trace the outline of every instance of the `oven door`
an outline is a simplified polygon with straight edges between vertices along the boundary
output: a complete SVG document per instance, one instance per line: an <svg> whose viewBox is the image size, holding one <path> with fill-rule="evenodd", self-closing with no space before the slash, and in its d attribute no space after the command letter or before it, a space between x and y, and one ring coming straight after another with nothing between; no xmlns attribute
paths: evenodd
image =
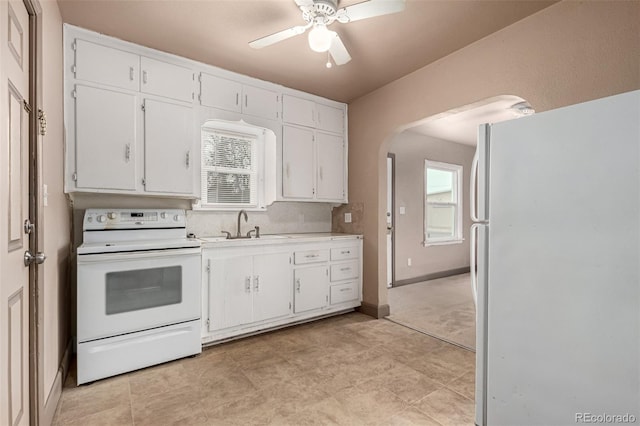
<svg viewBox="0 0 640 426"><path fill-rule="evenodd" d="M200 318L200 296L201 280L199 248L178 249L121 253L89 254L78 256L77 279L77 334L78 342L84 342L192 320Z"/></svg>

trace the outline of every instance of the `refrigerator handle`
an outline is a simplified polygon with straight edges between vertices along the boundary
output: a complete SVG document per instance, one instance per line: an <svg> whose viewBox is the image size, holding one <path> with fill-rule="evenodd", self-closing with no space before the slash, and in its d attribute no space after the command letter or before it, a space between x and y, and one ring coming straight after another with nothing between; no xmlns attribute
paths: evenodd
<svg viewBox="0 0 640 426"><path fill-rule="evenodd" d="M470 179L470 214L472 222L479 222L477 210L476 197L477 176L478 166L478 149L476 149L472 162L471 168Z"/></svg>
<svg viewBox="0 0 640 426"><path fill-rule="evenodd" d="M477 238L478 228L481 224L476 223L471 226L470 233L470 267L471 287L473 298L474 304L477 308L477 288L478 278L476 269L477 243Z"/></svg>

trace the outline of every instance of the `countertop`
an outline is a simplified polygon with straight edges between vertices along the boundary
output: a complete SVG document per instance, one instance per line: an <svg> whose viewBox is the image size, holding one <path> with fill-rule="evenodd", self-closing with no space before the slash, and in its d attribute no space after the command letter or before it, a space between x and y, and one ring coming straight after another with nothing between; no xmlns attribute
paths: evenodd
<svg viewBox="0 0 640 426"><path fill-rule="evenodd" d="M224 236L197 237L202 241L203 247L227 247L244 246L263 245L286 244L307 242L322 241L324 240L329 241L334 240L363 239L362 235L356 234L334 233L293 233L291 234L265 234L257 238L228 239Z"/></svg>

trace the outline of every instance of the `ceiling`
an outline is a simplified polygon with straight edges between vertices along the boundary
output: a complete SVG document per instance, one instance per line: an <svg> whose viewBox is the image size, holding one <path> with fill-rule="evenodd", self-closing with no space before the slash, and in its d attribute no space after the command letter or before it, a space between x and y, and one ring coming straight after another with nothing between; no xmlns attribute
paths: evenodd
<svg viewBox="0 0 640 426"><path fill-rule="evenodd" d="M247 42L305 22L293 0L58 0L63 21L125 40L261 79L340 101L349 102L453 52L550 5L556 1L534 0L407 0L405 12L345 24L335 23L329 28L338 32L353 59L345 65L326 68L327 54L314 52L308 47L306 35L298 36L259 50L251 49ZM338 6L343 7L359 2L359 0L341 0Z"/></svg>
<svg viewBox="0 0 640 426"><path fill-rule="evenodd" d="M419 122L406 130L440 139L472 146L476 146L478 133L478 125L486 123L496 123L521 117L522 115L511 109L512 106L523 102L529 105L525 100L519 97L510 95L504 95L482 101L433 116Z"/></svg>

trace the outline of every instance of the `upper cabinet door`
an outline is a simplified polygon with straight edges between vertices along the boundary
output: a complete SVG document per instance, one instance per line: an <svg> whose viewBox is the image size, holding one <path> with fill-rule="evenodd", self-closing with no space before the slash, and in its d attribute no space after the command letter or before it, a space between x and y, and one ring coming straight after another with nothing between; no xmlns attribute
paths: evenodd
<svg viewBox="0 0 640 426"><path fill-rule="evenodd" d="M194 72L188 68L149 58L143 56L141 59L141 92L151 94L186 102L193 102Z"/></svg>
<svg viewBox="0 0 640 426"><path fill-rule="evenodd" d="M344 110L340 108L337 108L321 104L316 104L317 124L317 128L323 130L335 133L344 134Z"/></svg>
<svg viewBox="0 0 640 426"><path fill-rule="evenodd" d="M272 91L251 86L243 86L242 112L244 114L262 117L272 120L276 120L279 119L279 107L280 105L278 93Z"/></svg>
<svg viewBox="0 0 640 426"><path fill-rule="evenodd" d="M139 56L131 53L93 43L80 39L75 39L75 79L82 80L103 84L135 91L139 91L139 71L140 65Z"/></svg>
<svg viewBox="0 0 640 426"><path fill-rule="evenodd" d="M88 189L136 190L136 181L135 153L136 147L136 118L137 108L136 95L115 90L76 85L75 112L75 124L76 188Z"/></svg>
<svg viewBox="0 0 640 426"><path fill-rule="evenodd" d="M193 118L192 107L153 100L145 99L144 125L145 153L145 191L189 195L194 193L194 165L198 157L193 147Z"/></svg>
<svg viewBox="0 0 640 426"><path fill-rule="evenodd" d="M303 99L288 95L283 95L282 102L283 100L283 122L293 124L309 127L315 127L314 109L315 103L309 100Z"/></svg>
<svg viewBox="0 0 640 426"><path fill-rule="evenodd" d="M282 179L283 189L283 196L290 198L314 199L314 142L313 131L284 125L283 128L283 145L282 149L283 161Z"/></svg>
<svg viewBox="0 0 640 426"><path fill-rule="evenodd" d="M317 162L317 185L316 198L320 200L335 201L343 201L345 197L345 166L344 143L343 138L336 135L327 134L316 132Z"/></svg>
<svg viewBox="0 0 640 426"><path fill-rule="evenodd" d="M200 73L200 80L201 87L200 98L201 105L237 112L241 112L241 106L242 86L241 84L227 79L221 78L204 73Z"/></svg>

